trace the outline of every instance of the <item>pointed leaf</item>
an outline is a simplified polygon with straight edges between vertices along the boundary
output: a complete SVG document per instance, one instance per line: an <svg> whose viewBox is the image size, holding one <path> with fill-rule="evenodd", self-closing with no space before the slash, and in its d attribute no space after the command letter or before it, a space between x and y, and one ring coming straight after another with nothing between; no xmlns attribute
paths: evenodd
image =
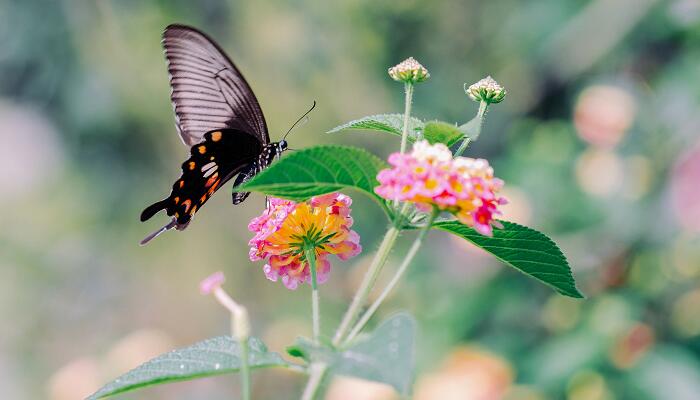
<svg viewBox="0 0 700 400"><path fill-rule="evenodd" d="M374 193L374 188L379 185L376 177L379 171L387 166L381 159L362 149L348 146L316 146L292 153L271 165L248 182L234 189L234 191L253 191L297 201L302 201L314 196L328 193L347 188L356 189L376 200L389 214L389 210L384 200Z"/></svg>
<svg viewBox="0 0 700 400"><path fill-rule="evenodd" d="M327 133L334 133L345 130L369 130L389 133L400 136L402 135L404 114L382 114L369 116L354 120L329 130ZM421 130L424 124L420 119L412 117L409 120L409 140L414 141L416 140L417 131Z"/></svg>
<svg viewBox="0 0 700 400"><path fill-rule="evenodd" d="M533 229L510 222L500 221L503 225L504 229L494 229L492 237L481 235L473 229L457 221L443 221L435 224L434 228L446 231L467 240L490 253L506 264L544 283L563 295L576 298L585 297L577 290L572 273L567 260L556 244L547 236Z"/></svg>
<svg viewBox="0 0 700 400"><path fill-rule="evenodd" d="M304 358L313 362L322 362L327 365L331 374L345 375L392 385L400 394L407 395L410 391L414 376L414 352L416 323L413 317L406 313L398 313L385 320L376 330L369 335L358 339L345 349L335 351L330 348L316 346L307 339L299 338L294 347L294 353L300 354Z"/></svg>
<svg viewBox="0 0 700 400"><path fill-rule="evenodd" d="M188 347L172 351L157 357L126 373L103 387L87 399L89 400L97 399L147 386L159 384L237 372L240 367L240 350L239 343L230 336L222 336L205 340ZM289 365L277 353L269 352L264 344L258 338L249 338L249 364L251 368L260 368Z"/></svg>

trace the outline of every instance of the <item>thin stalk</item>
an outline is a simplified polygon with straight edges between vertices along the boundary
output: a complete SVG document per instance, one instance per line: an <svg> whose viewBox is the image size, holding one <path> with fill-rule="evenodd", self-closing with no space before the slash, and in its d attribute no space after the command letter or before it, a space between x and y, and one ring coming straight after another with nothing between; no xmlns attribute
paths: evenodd
<svg viewBox="0 0 700 400"><path fill-rule="evenodd" d="M251 400L251 383L249 361L249 349L248 342L247 338L244 340L240 341L240 345L241 365L240 370L241 384L242 400Z"/></svg>
<svg viewBox="0 0 700 400"><path fill-rule="evenodd" d="M439 213L438 209L434 208L425 226L420 231L417 237L413 243L402 263L390 281L375 301L366 311L348 335L343 344L347 344L359 333L400 280L417 253L429 231L431 230L432 225Z"/></svg>
<svg viewBox="0 0 700 400"><path fill-rule="evenodd" d="M312 299L312 315L313 339L315 344L320 344L320 314L319 295L317 279L317 269L315 248L311 247L307 247L305 250L305 255L308 262L311 273Z"/></svg>
<svg viewBox="0 0 700 400"><path fill-rule="evenodd" d="M405 82L405 105L403 127L402 134L401 147L400 149L401 153L405 153L407 145L409 122L412 102L413 90L413 83L409 82Z"/></svg>
<svg viewBox="0 0 700 400"><path fill-rule="evenodd" d="M477 137L480 132L482 128L484 121L485 114L487 111L489 103L481 100L477 114L475 118L478 118ZM464 139L455 153L454 156L461 156L473 139L465 135Z"/></svg>
<svg viewBox="0 0 700 400"><path fill-rule="evenodd" d="M327 371L327 366L323 363L313 363L310 367L311 371L310 376L301 398L303 400L314 400L318 393Z"/></svg>
<svg viewBox="0 0 700 400"><path fill-rule="evenodd" d="M232 337L238 341L240 348L240 352L241 364L240 368L241 390L241 396L243 400L251 400L251 383L249 361L249 346L248 341L250 330L250 324L247 312L245 308L234 301L220 286L214 289L213 293L218 302L230 311L231 315L231 331Z"/></svg>
<svg viewBox="0 0 700 400"><path fill-rule="evenodd" d="M335 347L340 344L358 315L376 281L381 270L386 262L390 251L397 240L400 230L393 225L386 233L374 258L363 278L362 282L342 320L340 325L337 330L332 343Z"/></svg>
<svg viewBox="0 0 700 400"><path fill-rule="evenodd" d="M466 149L470 143L472 138L466 137L464 139L457 150L454 155L457 156L461 156L462 154Z"/></svg>

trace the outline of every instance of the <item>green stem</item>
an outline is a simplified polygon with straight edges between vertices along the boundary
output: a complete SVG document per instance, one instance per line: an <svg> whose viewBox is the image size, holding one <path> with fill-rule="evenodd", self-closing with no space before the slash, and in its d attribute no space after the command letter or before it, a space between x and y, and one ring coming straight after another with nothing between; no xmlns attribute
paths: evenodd
<svg viewBox="0 0 700 400"><path fill-rule="evenodd" d="M489 103L481 100L477 114L474 119L478 120L477 125L474 129L475 129L475 138L479 135L483 125L485 117L489 104ZM457 150L454 155L457 156L461 156L471 142L472 138L466 135L464 139Z"/></svg>
<svg viewBox="0 0 700 400"><path fill-rule="evenodd" d="M249 352L248 339L246 338L245 340L241 340L240 343L241 366L240 368L241 384L242 400L251 400L251 381L250 377L249 356Z"/></svg>
<svg viewBox="0 0 700 400"><path fill-rule="evenodd" d="M467 137L466 136L455 153L454 156L461 156L471 142L471 138Z"/></svg>
<svg viewBox="0 0 700 400"><path fill-rule="evenodd" d="M324 363L312 363L310 367L310 376L301 398L303 400L314 400L318 393L322 383L324 379L328 368Z"/></svg>
<svg viewBox="0 0 700 400"><path fill-rule="evenodd" d="M370 266L365 274L360 286L343 318L341 323L337 330L332 343L336 347L341 343L359 313L376 281L381 270L386 262L390 251L397 240L400 231L397 227L392 226L385 235Z"/></svg>
<svg viewBox="0 0 700 400"><path fill-rule="evenodd" d="M400 149L401 153L405 153L407 145L408 134L411 109L413 92L413 83L409 82L405 82L405 105L403 127L402 134L401 147Z"/></svg>
<svg viewBox="0 0 700 400"><path fill-rule="evenodd" d="M317 269L315 247L307 247L305 250L305 255L308 262L311 273L312 299L312 315L313 339L315 344L320 344L320 313L319 296L317 280Z"/></svg>
<svg viewBox="0 0 700 400"><path fill-rule="evenodd" d="M402 263L390 281L370 307L366 311L348 335L343 344L349 343L363 328L376 311L400 280L420 248L423 241L432 227L432 225L439 213L438 209L434 208L425 226L420 231L417 237L413 243Z"/></svg>

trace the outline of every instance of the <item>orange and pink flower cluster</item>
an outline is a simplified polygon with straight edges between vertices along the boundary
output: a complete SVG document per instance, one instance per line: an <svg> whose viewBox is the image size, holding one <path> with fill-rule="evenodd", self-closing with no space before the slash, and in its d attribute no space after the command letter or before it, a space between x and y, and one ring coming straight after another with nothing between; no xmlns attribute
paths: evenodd
<svg viewBox="0 0 700 400"><path fill-rule="evenodd" d="M376 176L381 185L374 189L377 194L389 200L414 202L422 211L428 211L434 206L440 210L449 212L455 215L459 221L474 228L483 235L492 235L492 226L500 227L494 216L500 214L498 206L506 203L506 199L497 195L503 185L503 181L494 177L494 173L487 160L453 156L448 147L442 144L431 145L425 140L416 142L410 154L393 153L388 160L392 168L383 170Z"/></svg>
<svg viewBox="0 0 700 400"><path fill-rule="evenodd" d="M351 229L353 222L350 212L351 198L341 193L333 193L314 197L306 202L297 203L287 200L275 198L269 198L269 206L260 216L253 219L247 228L256 234L250 241L250 261L265 260L264 272L268 279L276 282L279 278L288 289L296 289L300 283L311 283L311 273L304 249L311 247L315 248L318 283L324 283L328 278L331 269L327 256L333 254L344 261L359 254L362 250L359 235Z"/></svg>

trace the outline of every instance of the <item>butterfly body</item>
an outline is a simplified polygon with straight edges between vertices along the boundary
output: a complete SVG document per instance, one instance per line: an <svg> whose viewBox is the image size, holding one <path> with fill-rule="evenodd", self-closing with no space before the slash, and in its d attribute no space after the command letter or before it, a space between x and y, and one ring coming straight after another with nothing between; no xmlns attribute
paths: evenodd
<svg viewBox="0 0 700 400"><path fill-rule="evenodd" d="M149 206L141 213L141 221L146 221L161 210L165 210L167 215L173 217L167 224L144 239L142 245L169 229L183 230L188 226L195 214L222 185L237 175L234 186L244 183L268 166L288 148L285 140L271 144L265 119L257 99L243 76L219 46L205 34L191 27L180 25L169 25L164 32L162 42L165 49L171 88L171 98L176 119L176 126L182 140L190 149L189 158L182 164L180 177L176 180L168 197ZM233 203L238 204L245 200L249 193L237 193L233 193Z"/></svg>

